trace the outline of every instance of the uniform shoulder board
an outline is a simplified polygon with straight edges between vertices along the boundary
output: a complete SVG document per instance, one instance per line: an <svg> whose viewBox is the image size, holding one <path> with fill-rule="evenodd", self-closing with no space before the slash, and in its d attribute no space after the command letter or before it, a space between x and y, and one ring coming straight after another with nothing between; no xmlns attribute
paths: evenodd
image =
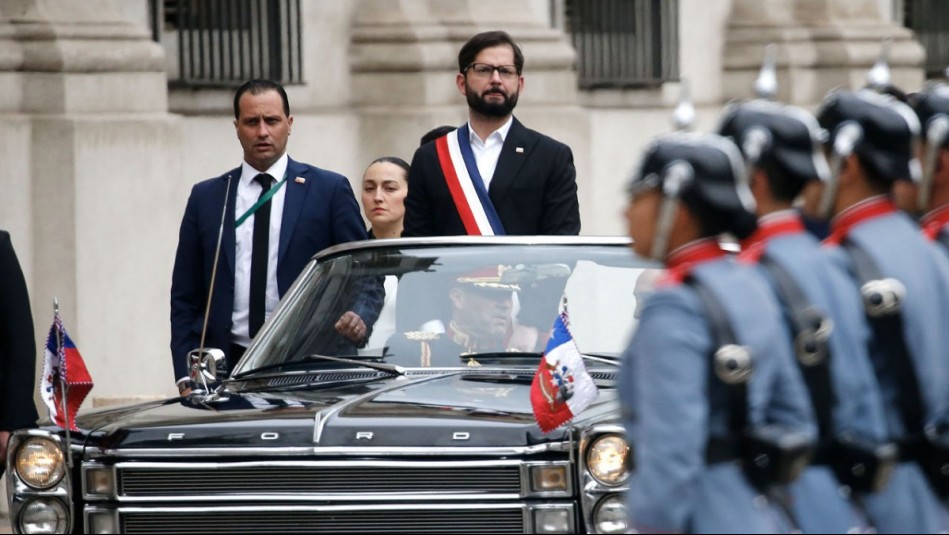
<svg viewBox="0 0 949 535"><path fill-rule="evenodd" d="M435 332L423 331L409 331L404 333L407 340L414 341L429 341L436 340L440 337L440 333Z"/></svg>

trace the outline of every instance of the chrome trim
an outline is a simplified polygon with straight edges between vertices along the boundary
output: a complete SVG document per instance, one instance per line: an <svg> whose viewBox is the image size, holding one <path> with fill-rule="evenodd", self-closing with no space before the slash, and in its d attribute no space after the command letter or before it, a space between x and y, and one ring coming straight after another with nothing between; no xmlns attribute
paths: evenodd
<svg viewBox="0 0 949 535"><path fill-rule="evenodd" d="M11 471L6 473L8 510L9 517L12 525L18 526L20 511L30 500L37 498L55 498L63 502L66 508L68 517L67 533L72 531L75 514L73 507L72 469L68 464L68 457L64 451L63 460L65 467L65 474L56 485L44 490L34 489L22 481L11 461ZM64 440L61 436L45 429L29 429L16 431L10 438L8 452L8 460L12 461L15 457L17 451L25 440L32 437L45 438L52 441L64 450ZM72 443L72 449L76 451L77 445ZM80 452L82 446L78 446Z"/></svg>
<svg viewBox="0 0 949 535"><path fill-rule="evenodd" d="M117 531L121 527L119 524L120 520L118 515L118 511L113 508L92 505L92 506L87 505L83 511L83 533L92 533L89 521L89 516L92 514L98 514L103 513L113 515L113 521Z"/></svg>
<svg viewBox="0 0 949 535"><path fill-rule="evenodd" d="M614 486L608 486L600 482L590 474L586 464L587 450L594 440L602 435L615 434L626 437L626 432L624 426L617 424L601 424L581 431L581 435L578 452L577 468L580 485L580 502L582 515L587 533L596 533L593 521L595 509L602 498L609 494L625 492L629 487L629 480L622 484Z"/></svg>
<svg viewBox="0 0 949 535"><path fill-rule="evenodd" d="M577 533L576 524L576 515L574 509L574 505L572 504L540 504L529 506L529 533L536 533L537 531L534 521L534 512L542 510L563 509L568 511L569 528L566 533Z"/></svg>
<svg viewBox="0 0 949 535"><path fill-rule="evenodd" d="M84 500L107 500L116 498L117 486L117 476L115 466L109 466L99 462L89 461L91 462L83 462L80 469L80 473L82 496ZM111 471L113 484L112 486L113 492L108 495L92 494L88 491L87 482L88 481L87 472L92 469L107 469Z"/></svg>
<svg viewBox="0 0 949 535"><path fill-rule="evenodd" d="M120 531L124 526L123 516L139 514L172 514L176 513L195 514L235 513L244 512L269 513L328 513L374 511L469 511L521 510L523 533L533 533L533 510L538 509L546 509L562 507L573 511L573 504L544 504L532 505L522 503L427 503L425 504L411 504L391 505L387 504L325 505L320 506L304 505L245 506L191 507L118 507L115 511L118 516L118 525Z"/></svg>
<svg viewBox="0 0 949 535"><path fill-rule="evenodd" d="M108 457L131 458L153 456L171 458L194 457L226 457L256 455L273 456L289 456L328 455L354 457L370 455L383 457L404 456L447 456L470 455L496 456L529 455L550 452L566 452L570 450L570 442L555 442L529 446L517 447L347 447L292 447L270 448L193 448L171 449L153 448L131 449L91 449L87 451L88 458Z"/></svg>
<svg viewBox="0 0 949 535"><path fill-rule="evenodd" d="M470 246L521 245L582 246L586 245L603 246L629 246L632 242L631 238L616 236L444 236L440 237L408 238L399 238L368 240L344 243L323 250L315 254L313 259L320 261L334 255L356 251L391 248L457 245Z"/></svg>
<svg viewBox="0 0 949 535"><path fill-rule="evenodd" d="M522 495L526 497L546 498L567 497L573 496L573 473L572 466L569 460L568 461L528 462L521 463L521 482L522 486L521 491ZM531 468L542 466L561 466L565 467L565 491L542 491L534 492L532 488Z"/></svg>
<svg viewBox="0 0 949 535"><path fill-rule="evenodd" d="M338 501L430 501L435 494L441 500L509 500L537 498L571 497L573 487L569 461L533 461L509 460L467 461L334 461L258 461L223 463L219 462L120 462L113 467L118 502L144 502L192 501L199 502L232 499L256 501L303 501L315 499ZM282 468L296 468L347 467L372 469L377 468L484 468L519 467L520 493L490 493L486 492L456 493L439 492L399 493L374 492L368 493L301 493L290 495L275 493L268 494L200 495L177 494L173 496L126 496L120 487L119 476L123 470L147 471L182 470L218 470L267 467ZM530 468L540 466L565 466L567 475L566 489L562 491L533 492L530 482Z"/></svg>

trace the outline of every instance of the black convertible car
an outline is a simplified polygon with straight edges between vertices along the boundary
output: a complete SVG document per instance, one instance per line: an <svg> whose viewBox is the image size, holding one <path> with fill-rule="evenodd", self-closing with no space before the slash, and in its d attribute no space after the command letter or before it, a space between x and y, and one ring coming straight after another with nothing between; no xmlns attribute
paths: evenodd
<svg viewBox="0 0 949 535"><path fill-rule="evenodd" d="M77 434L51 426L14 433L7 462L8 492L12 528L20 533L259 533L401 532L406 533L620 533L626 530L623 492L627 481L629 448L623 435L614 385L619 369L619 358L635 327L637 304L656 268L633 257L626 240L590 238L460 238L363 241L323 251L306 268L234 370L224 370L223 353L209 349L192 354L195 391L187 397L79 414ZM545 435L534 421L529 388L564 297L569 311L570 330L600 391L597 400L570 423ZM363 322L370 335L350 338L338 326L344 316Z"/></svg>

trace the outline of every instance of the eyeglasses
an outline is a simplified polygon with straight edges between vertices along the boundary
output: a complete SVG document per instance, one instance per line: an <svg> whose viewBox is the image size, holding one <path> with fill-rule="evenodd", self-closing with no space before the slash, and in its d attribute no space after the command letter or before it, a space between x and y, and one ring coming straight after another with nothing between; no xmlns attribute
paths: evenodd
<svg viewBox="0 0 949 535"><path fill-rule="evenodd" d="M472 63L467 67L466 71L472 73L476 78L486 79L490 78L496 70L502 80L510 81L518 77L519 73L516 66L512 65L508 65L494 66L489 64L479 63Z"/></svg>

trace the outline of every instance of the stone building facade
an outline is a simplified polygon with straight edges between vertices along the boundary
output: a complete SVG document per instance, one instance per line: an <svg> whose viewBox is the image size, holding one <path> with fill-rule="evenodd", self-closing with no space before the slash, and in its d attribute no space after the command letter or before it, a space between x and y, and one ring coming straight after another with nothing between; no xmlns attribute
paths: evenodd
<svg viewBox="0 0 949 535"><path fill-rule="evenodd" d="M87 405L175 394L169 351L169 288L179 222L192 184L238 165L242 154L232 126L232 89L169 86L178 58L173 42L161 31L157 43L151 34L154 3L143 0L0 0L0 162L0 226L12 233L31 291L39 348L52 318L52 297L58 297L67 328L84 356L96 384ZM575 151L584 234L620 234L623 186L648 138L671 129L670 114L681 84L675 79L647 87L578 89L575 50L558 14L564 0L304 0L300 12L303 84L287 86L295 123L288 150L294 158L344 173L356 186L366 163L380 155L397 155L409 160L421 134L439 124L461 124L466 106L453 85L457 50L470 35L485 29L505 29L522 43L526 57L526 86L516 113L527 125L568 143ZM712 127L725 100L748 95L766 43L778 45L780 99L813 108L834 85L858 86L879 52L882 37L891 36L894 83L916 89L923 82L923 48L896 20L893 0L677 0L677 57L679 77L690 80L700 131Z"/></svg>

